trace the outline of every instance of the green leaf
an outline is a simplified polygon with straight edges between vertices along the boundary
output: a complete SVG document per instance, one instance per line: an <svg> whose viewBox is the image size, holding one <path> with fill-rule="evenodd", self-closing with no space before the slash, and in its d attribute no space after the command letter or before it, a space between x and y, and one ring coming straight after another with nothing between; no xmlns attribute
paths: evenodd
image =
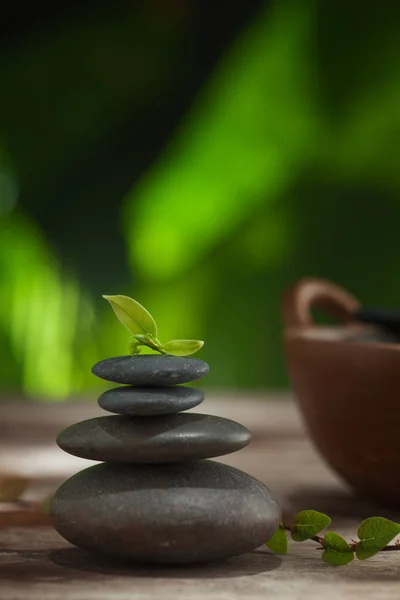
<svg viewBox="0 0 400 600"><path fill-rule="evenodd" d="M301 542L311 538L330 525L331 520L326 514L311 510L305 510L307 511L302 511L297 514L294 520L294 525L291 530L292 539L297 542Z"/></svg>
<svg viewBox="0 0 400 600"><path fill-rule="evenodd" d="M196 352L204 345L204 341L192 340L172 340L161 346L162 350L170 354L177 356L187 356L192 354Z"/></svg>
<svg viewBox="0 0 400 600"><path fill-rule="evenodd" d="M29 479L25 477L17 475L4 475L0 477L0 502L13 502L19 499L22 495L26 489L29 483Z"/></svg>
<svg viewBox="0 0 400 600"><path fill-rule="evenodd" d="M278 554L286 554L288 547L287 537L284 525L281 522L278 529L274 534L265 544L269 549Z"/></svg>
<svg viewBox="0 0 400 600"><path fill-rule="evenodd" d="M133 299L122 295L112 295L114 296L103 295L103 298L107 300L111 305L117 317L124 326L133 334L150 334L156 337L157 335L157 327L153 318L147 310L143 306Z"/></svg>
<svg viewBox="0 0 400 600"><path fill-rule="evenodd" d="M333 532L329 532L324 536L323 543L324 551L322 554L322 558L326 564L334 566L342 566L351 562L354 558L354 552L346 540L339 535Z"/></svg>
<svg viewBox="0 0 400 600"><path fill-rule="evenodd" d="M54 496L54 494L51 494L51 495L44 499L40 505L39 510L41 514L47 515L51 515L51 507Z"/></svg>
<svg viewBox="0 0 400 600"><path fill-rule="evenodd" d="M400 524L384 518L382 517L372 517L362 522L358 529L358 536L360 540L357 545L356 554L359 560L364 560L376 554L381 550L400 533Z"/></svg>

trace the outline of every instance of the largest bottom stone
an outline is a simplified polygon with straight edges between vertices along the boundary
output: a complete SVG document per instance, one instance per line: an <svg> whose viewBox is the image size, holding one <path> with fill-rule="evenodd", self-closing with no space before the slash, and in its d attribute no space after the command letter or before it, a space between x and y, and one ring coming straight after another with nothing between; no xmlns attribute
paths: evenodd
<svg viewBox="0 0 400 600"><path fill-rule="evenodd" d="M52 513L56 530L66 539L77 546L90 551L142 563L198 563L230 557L249 551L261 545L274 533L280 520L280 509L270 490L260 482L240 470L212 461L206 460L191 463L168 465L132 465L100 464L81 471L69 479L58 489L52 504Z"/></svg>

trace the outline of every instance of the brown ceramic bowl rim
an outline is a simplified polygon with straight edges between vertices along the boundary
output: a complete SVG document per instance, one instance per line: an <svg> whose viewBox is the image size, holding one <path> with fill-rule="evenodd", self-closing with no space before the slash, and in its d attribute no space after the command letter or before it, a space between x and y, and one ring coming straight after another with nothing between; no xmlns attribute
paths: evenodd
<svg viewBox="0 0 400 600"><path fill-rule="evenodd" d="M312 326L290 327L285 330L284 335L285 340L292 340L297 339L310 344L323 344L349 347L350 344L355 353L358 349L364 351L367 349L398 353L400 352L400 344L380 341L366 341L348 340L349 333L357 333L369 331L373 331L374 327L355 325L319 325L313 324Z"/></svg>

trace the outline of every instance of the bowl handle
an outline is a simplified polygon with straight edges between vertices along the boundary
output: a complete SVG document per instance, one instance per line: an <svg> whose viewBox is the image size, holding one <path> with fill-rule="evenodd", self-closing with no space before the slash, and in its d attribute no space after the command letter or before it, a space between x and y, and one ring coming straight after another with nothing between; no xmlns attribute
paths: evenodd
<svg viewBox="0 0 400 600"><path fill-rule="evenodd" d="M360 305L359 301L352 295L340 287L326 280L308 278L302 280L287 290L284 295L282 304L283 316L286 327L304 327L313 325L311 310L316 309L322 310L338 319L339 321L344 322L351 320L354 313Z"/></svg>

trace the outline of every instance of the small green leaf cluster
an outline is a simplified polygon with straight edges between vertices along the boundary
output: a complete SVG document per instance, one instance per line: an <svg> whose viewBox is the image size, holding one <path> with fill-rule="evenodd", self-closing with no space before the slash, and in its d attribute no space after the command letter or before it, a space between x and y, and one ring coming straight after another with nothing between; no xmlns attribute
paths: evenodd
<svg viewBox="0 0 400 600"><path fill-rule="evenodd" d="M204 341L192 340L172 340L164 344L159 341L157 325L154 319L148 311L139 303L135 300L129 297L121 295L104 295L103 297L109 302L119 320L128 330L132 335L130 343L130 351L132 355L138 355L141 351L142 347L146 347L163 354L169 354L177 356L187 356L196 352L204 345Z"/></svg>
<svg viewBox="0 0 400 600"><path fill-rule="evenodd" d="M307 510L297 513L293 525L280 524L278 529L266 543L266 547L279 554L286 554L288 545L287 540L287 532L290 532L293 541L300 542L312 539L321 545L323 562L333 566L342 566L352 562L356 556L359 560L368 559L384 549L400 549L400 545L387 546L400 532L400 524L382 517L372 517L362 522L358 529L359 541L349 543L337 533L329 532L322 537L317 535L331 524L331 519L325 514L312 510Z"/></svg>

